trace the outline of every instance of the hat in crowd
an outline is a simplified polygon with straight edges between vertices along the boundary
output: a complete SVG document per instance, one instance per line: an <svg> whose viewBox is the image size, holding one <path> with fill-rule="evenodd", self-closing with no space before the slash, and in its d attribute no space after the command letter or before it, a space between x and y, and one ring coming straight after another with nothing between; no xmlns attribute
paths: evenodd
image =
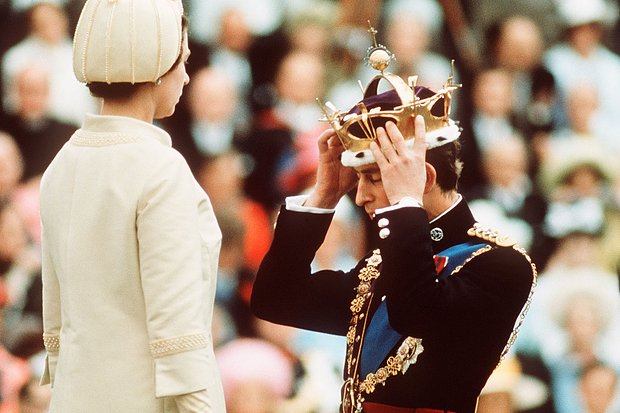
<svg viewBox="0 0 620 413"><path fill-rule="evenodd" d="M543 223L543 230L546 235L556 239L562 239L569 236L577 234L588 235L595 237L601 236L605 228L605 214L603 202L599 199L590 197L588 198L579 198L569 202L563 201L551 202Z"/></svg>
<svg viewBox="0 0 620 413"><path fill-rule="evenodd" d="M391 20L396 16L403 14L410 14L416 16L417 20L424 24L430 29L431 33L438 33L442 28L444 21L444 14L441 6L436 0L392 0L385 3L385 13L387 21Z"/></svg>
<svg viewBox="0 0 620 413"><path fill-rule="evenodd" d="M571 269L562 268L562 281L554 286L553 299L548 304L547 308L551 321L561 329L565 329L570 312L576 310L578 302L587 302L598 318L598 327L603 331L614 323L616 328L618 327L620 308L620 298L618 294L618 280L614 273L604 271L597 268L585 267L579 267Z"/></svg>
<svg viewBox="0 0 620 413"><path fill-rule="evenodd" d="M221 346L215 353L220 372L226 400L230 399L239 386L258 381L264 384L276 398L285 398L292 392L294 377L292 361L283 351L275 345L265 340L253 338L238 338Z"/></svg>
<svg viewBox="0 0 620 413"><path fill-rule="evenodd" d="M170 69L181 53L183 37L181 23L183 11L181 0L155 0L149 1L109 0L103 1L87 0L82 10L75 32L73 47L73 64L74 72L78 80L85 83L97 82L114 83L136 83L155 82Z"/></svg>
<svg viewBox="0 0 620 413"><path fill-rule="evenodd" d="M533 409L541 406L548 400L550 391L547 385L541 380L522 371L521 364L516 356L509 356L493 371L486 383L481 392L481 396L496 394L508 394L516 412Z"/></svg>
<svg viewBox="0 0 620 413"><path fill-rule="evenodd" d="M575 27L592 23L598 23L606 25L613 24L617 19L618 7L606 0L556 0L556 4L559 15L566 27Z"/></svg>
<svg viewBox="0 0 620 413"><path fill-rule="evenodd" d="M606 184L614 181L618 175L618 171L614 161L598 142L593 139L570 138L559 142L551 146L551 152L548 158L543 161L540 172L539 179L540 186L545 192L551 194L561 186L565 184L568 178L579 169L585 167L589 168L596 172L601 178L601 182Z"/></svg>
<svg viewBox="0 0 620 413"><path fill-rule="evenodd" d="M453 82L453 72L448 78L442 89L436 92L416 84L418 76L409 76L407 83L397 75L384 71L395 57L385 46L377 44L375 39L374 45L368 49L366 59L369 65L380 72L370 82L365 89L362 100L347 112L342 112L329 102L321 105L325 116L323 120L329 122L339 137L345 150L342 155L341 160L344 166L355 167L376 162L370 148L370 143L376 139L376 129L391 121L397 125L402 133L408 146L412 146L414 138L414 124L411 120L418 115L424 117L426 128L426 138L429 149L454 141L460 136L460 127L449 117L451 104L452 93L461 86ZM382 80L388 83L388 90L379 93L379 84ZM371 27L370 31L373 35L377 32Z"/></svg>

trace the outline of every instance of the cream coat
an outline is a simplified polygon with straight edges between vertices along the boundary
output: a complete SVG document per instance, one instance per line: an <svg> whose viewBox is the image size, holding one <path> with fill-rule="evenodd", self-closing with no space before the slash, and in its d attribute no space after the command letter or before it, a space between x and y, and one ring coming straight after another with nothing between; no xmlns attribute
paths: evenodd
<svg viewBox="0 0 620 413"><path fill-rule="evenodd" d="M221 234L208 197L195 180L182 156L171 148L171 136L153 125L130 118L107 116L88 116L84 124L63 147L44 174L41 185L41 214L43 233L44 341L49 355L43 382L51 382L53 387L51 413L144 413L197 411L177 406L189 405L187 393L209 398L210 412L223 412L225 407L211 339L211 325Z"/></svg>

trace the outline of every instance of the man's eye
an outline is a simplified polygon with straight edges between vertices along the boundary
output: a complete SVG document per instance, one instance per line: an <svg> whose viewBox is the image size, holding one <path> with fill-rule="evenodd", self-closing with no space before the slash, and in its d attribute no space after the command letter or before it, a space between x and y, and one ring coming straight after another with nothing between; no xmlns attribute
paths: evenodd
<svg viewBox="0 0 620 413"><path fill-rule="evenodd" d="M375 177L372 176L368 177L368 179L373 184L381 182L381 177L379 176Z"/></svg>

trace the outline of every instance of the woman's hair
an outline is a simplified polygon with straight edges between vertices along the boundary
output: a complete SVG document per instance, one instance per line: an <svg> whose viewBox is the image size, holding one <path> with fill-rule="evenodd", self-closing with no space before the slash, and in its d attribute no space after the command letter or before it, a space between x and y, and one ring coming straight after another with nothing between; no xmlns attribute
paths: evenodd
<svg viewBox="0 0 620 413"><path fill-rule="evenodd" d="M426 161L434 167L437 173L437 185L445 192L457 189L458 181L461 174L463 165L459 155L461 146L460 142L457 140L435 148L428 150L426 154Z"/></svg>
<svg viewBox="0 0 620 413"><path fill-rule="evenodd" d="M106 99L125 99L130 97L145 83L140 83L120 82L116 83L96 82L91 82L86 85L94 97ZM168 71L161 76L162 78L170 72L174 70L182 61L183 50L182 44L177 58ZM182 27L183 37L187 36L189 22L186 16L182 15Z"/></svg>

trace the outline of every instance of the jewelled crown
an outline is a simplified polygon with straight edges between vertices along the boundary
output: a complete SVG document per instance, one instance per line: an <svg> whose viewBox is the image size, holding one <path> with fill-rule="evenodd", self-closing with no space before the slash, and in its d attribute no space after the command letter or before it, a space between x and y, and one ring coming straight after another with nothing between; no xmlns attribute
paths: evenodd
<svg viewBox="0 0 620 413"><path fill-rule="evenodd" d="M373 37L373 45L368 48L365 60L371 67L381 72L370 81L364 92L362 100L346 113L336 108L331 102L319 103L325 115L322 120L330 123L337 134L345 149L342 155L342 163L346 166L359 166L376 162L369 148L372 141L376 139L376 128L383 126L389 121L394 122L400 129L408 145L412 145L414 136L414 124L408 120L418 115L424 117L426 128L426 138L429 148L437 147L456 140L460 135L460 128L449 116L453 92L462 85L454 83L454 60L450 75L441 90L434 92L426 87L417 85L417 76L409 76L407 83L399 76L385 71L395 57L387 48L376 41L376 30L371 26L369 30ZM392 89L378 94L379 83L383 80L387 81Z"/></svg>

